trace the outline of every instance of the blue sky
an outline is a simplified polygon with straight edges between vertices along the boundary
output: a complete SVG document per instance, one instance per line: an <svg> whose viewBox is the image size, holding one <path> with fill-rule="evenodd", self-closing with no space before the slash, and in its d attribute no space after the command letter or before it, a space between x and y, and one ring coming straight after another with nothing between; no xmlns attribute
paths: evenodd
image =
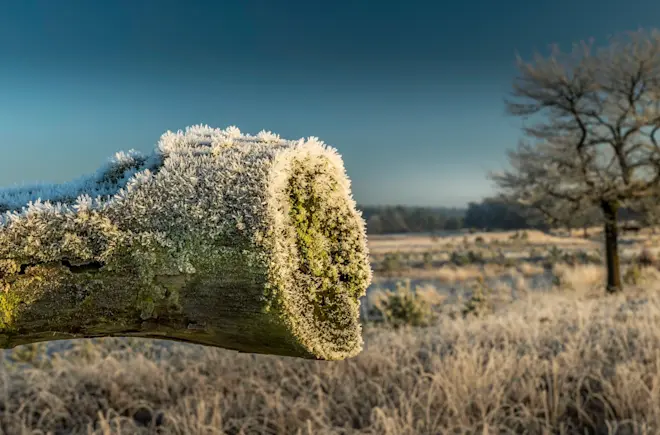
<svg viewBox="0 0 660 435"><path fill-rule="evenodd" d="M116 151L134 149L150 152L163 132L201 123L223 128L232 124L251 134L266 128L290 140L314 135L337 148L344 159L357 202L364 204L393 204L462 206L493 192L484 174L505 164L505 150L515 146L520 136L518 120L505 116L503 100L515 75L515 52L527 57L555 42L568 49L573 42L592 37L601 42L612 33L657 25L660 3L653 0L630 1L596 0L432 2L428 0L382 2L378 1L242 0L210 1L132 0L17 0L0 2L0 186L33 181L65 181L93 171Z"/></svg>

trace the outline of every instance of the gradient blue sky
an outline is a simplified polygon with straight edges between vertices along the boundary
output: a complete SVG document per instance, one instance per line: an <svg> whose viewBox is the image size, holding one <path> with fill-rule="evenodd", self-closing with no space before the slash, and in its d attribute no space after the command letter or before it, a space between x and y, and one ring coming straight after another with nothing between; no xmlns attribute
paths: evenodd
<svg viewBox="0 0 660 435"><path fill-rule="evenodd" d="M0 2L0 186L29 181L64 181L91 172L117 151L133 148L150 153L162 132L200 123L223 128L232 124L253 135L264 128L291 140L313 135L338 148L343 157L358 203L462 206L493 192L484 174L505 164L505 150L515 146L520 135L518 120L505 116L503 100L515 75L515 52L526 58L554 42L568 49L572 42L591 37L601 41L610 34L659 24L660 4L657 0L628 1L601 0L401 1L227 0L223 1L119 0L6 0Z"/></svg>

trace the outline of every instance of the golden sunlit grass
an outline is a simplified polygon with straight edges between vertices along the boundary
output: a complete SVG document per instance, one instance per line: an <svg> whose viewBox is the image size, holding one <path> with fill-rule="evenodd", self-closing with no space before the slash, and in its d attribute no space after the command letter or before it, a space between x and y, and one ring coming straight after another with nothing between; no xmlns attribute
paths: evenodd
<svg viewBox="0 0 660 435"><path fill-rule="evenodd" d="M517 270L523 275L527 277L536 275L544 272L543 267L538 265L522 262L517 266Z"/></svg>
<svg viewBox="0 0 660 435"><path fill-rule="evenodd" d="M72 348L42 359L46 345L23 346L6 352L5 363L0 370L0 434L44 433L63 434L384 434L388 435L529 433L534 434L660 434L660 272L652 267L642 268L622 295L604 296L604 267L591 264L568 265L558 260L548 272L539 264L517 261L512 267L495 264L433 267L429 273L435 280L475 291L480 285L495 311L482 317L460 314L467 297L460 294L454 303L446 292L426 282L416 286L413 298L433 311L433 326L394 329L378 324L365 324L365 350L355 358L337 362L318 362L271 356L240 354L225 350L160 341L109 339L75 341ZM532 291L533 277L546 271L557 278L552 291ZM366 308L386 293L373 291L365 302ZM525 253L531 246L526 241L516 248ZM635 265L624 264L624 273Z"/></svg>
<svg viewBox="0 0 660 435"><path fill-rule="evenodd" d="M435 239L428 236L415 235L405 236L390 236L384 235L370 236L369 241L370 253L377 254L394 251L417 252L435 248L445 248L458 246L465 243L472 245L476 244L478 239L487 244L513 242L516 234L522 231L505 231L493 233L484 232L480 233L453 235ZM570 237L553 235L534 230L527 230L525 243L529 245L544 246L544 245L563 246L600 246L594 241L581 237L581 233L575 233Z"/></svg>

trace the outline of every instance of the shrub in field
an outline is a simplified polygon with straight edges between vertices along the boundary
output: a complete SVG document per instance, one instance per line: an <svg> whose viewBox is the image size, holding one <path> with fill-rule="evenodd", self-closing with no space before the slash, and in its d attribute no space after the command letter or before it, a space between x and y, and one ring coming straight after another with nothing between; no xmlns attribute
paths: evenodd
<svg viewBox="0 0 660 435"><path fill-rule="evenodd" d="M602 257L597 253L593 253L586 251L581 250L574 254L577 263L582 264L590 264L599 265L603 264Z"/></svg>
<svg viewBox="0 0 660 435"><path fill-rule="evenodd" d="M50 367L50 360L46 354L46 349L47 343L32 343L18 346L12 350L9 357L6 357L4 361L6 367L14 366L43 368Z"/></svg>
<svg viewBox="0 0 660 435"><path fill-rule="evenodd" d="M544 266L549 269L553 267L554 265L562 260L564 252L556 246L552 246L548 251L546 260L544 262Z"/></svg>
<svg viewBox="0 0 660 435"><path fill-rule="evenodd" d="M513 267L516 265L516 261L513 258L507 257L503 250L500 248L497 253L495 257L495 263L505 267Z"/></svg>
<svg viewBox="0 0 660 435"><path fill-rule="evenodd" d="M423 266L426 268L431 268L433 265L433 256L432 252L428 252L428 251L423 254Z"/></svg>
<svg viewBox="0 0 660 435"><path fill-rule="evenodd" d="M528 240L529 236L528 232L527 231L523 231L521 232L517 231L508 238L511 240Z"/></svg>
<svg viewBox="0 0 660 435"><path fill-rule="evenodd" d="M381 268L382 271L386 273L400 270L404 267L404 263L402 258L399 253L387 253L384 257Z"/></svg>
<svg viewBox="0 0 660 435"><path fill-rule="evenodd" d="M641 283L642 279L642 274L641 267L637 264L633 264L628 267L623 277L624 283L632 285L637 285Z"/></svg>
<svg viewBox="0 0 660 435"><path fill-rule="evenodd" d="M466 252L460 252L456 251L452 252L450 258L450 262L457 266L465 266L470 264L479 263L484 263L484 256L479 252L473 250L469 250Z"/></svg>
<svg viewBox="0 0 660 435"><path fill-rule="evenodd" d="M462 313L464 317L471 316L480 317L493 312L493 305L490 299L491 293L490 289L484 283L483 277L479 277L472 289L472 293L469 299L465 303Z"/></svg>
<svg viewBox="0 0 660 435"><path fill-rule="evenodd" d="M651 266L655 264L657 260L655 256L648 248L644 248L636 259L636 263L640 266L645 267Z"/></svg>
<svg viewBox="0 0 660 435"><path fill-rule="evenodd" d="M477 251L470 250L467 254L470 263L484 263L485 261L483 254L481 252Z"/></svg>
<svg viewBox="0 0 660 435"><path fill-rule="evenodd" d="M431 305L424 299L419 296L412 290L409 279L401 282L397 282L395 290L382 293L380 297L375 301L375 307L380 313L384 321L388 324L396 328L406 325L411 326L427 326L432 323L434 317Z"/></svg>
<svg viewBox="0 0 660 435"><path fill-rule="evenodd" d="M594 264L598 265L602 264L602 259L596 255L589 253L585 251L579 251L571 253L565 253L560 256L561 261L572 266Z"/></svg>
<svg viewBox="0 0 660 435"><path fill-rule="evenodd" d="M568 278L566 268L559 265L553 264L549 267L552 269L552 285L558 289L567 290L572 290L573 286Z"/></svg>
<svg viewBox="0 0 660 435"><path fill-rule="evenodd" d="M450 258L450 262L457 266L463 266L469 264L469 260L466 254L461 252L455 251L451 253Z"/></svg>

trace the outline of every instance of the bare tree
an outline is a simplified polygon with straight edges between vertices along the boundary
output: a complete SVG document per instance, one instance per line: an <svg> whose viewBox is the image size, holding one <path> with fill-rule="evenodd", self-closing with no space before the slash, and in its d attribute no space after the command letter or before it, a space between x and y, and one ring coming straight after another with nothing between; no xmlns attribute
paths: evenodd
<svg viewBox="0 0 660 435"><path fill-rule="evenodd" d="M592 42L576 44L570 53L563 53L554 45L548 58L536 54L532 62L524 62L518 57L519 76L514 82L512 95L506 101L508 112L525 120L523 130L525 137L516 150L508 152L511 169L490 175L502 193L516 201L535 207L550 218L561 220L566 216L594 206L601 210L604 226L608 292L614 292L622 290L617 241L617 213L619 208L657 195L657 187L660 180L660 149L656 135L660 127L660 32L639 30L610 38L609 45L595 50Z"/></svg>

